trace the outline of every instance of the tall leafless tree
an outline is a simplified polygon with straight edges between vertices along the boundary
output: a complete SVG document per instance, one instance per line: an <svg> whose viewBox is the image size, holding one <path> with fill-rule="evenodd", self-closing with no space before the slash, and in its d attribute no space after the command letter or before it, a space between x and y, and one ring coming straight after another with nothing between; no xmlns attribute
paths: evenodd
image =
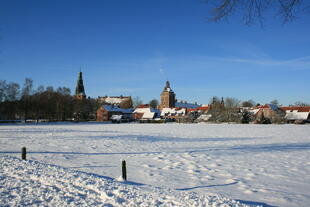
<svg viewBox="0 0 310 207"><path fill-rule="evenodd" d="M234 109L240 107L240 103L241 101L235 98L231 97L227 97L226 99L225 97L225 107L228 109Z"/></svg>
<svg viewBox="0 0 310 207"><path fill-rule="evenodd" d="M310 104L305 102L299 101L298 101L293 104L296 106L300 106L305 107L306 106L310 106Z"/></svg>

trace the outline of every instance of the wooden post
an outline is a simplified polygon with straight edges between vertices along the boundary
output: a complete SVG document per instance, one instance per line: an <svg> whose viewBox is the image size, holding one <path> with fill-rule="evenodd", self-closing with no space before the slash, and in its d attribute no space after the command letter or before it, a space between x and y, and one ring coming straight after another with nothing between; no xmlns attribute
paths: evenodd
<svg viewBox="0 0 310 207"><path fill-rule="evenodd" d="M122 176L123 180L125 180L126 182L127 178L126 166L126 162L124 159L122 162Z"/></svg>
<svg viewBox="0 0 310 207"><path fill-rule="evenodd" d="M22 155L21 156L23 160L26 160L26 147L22 147Z"/></svg>

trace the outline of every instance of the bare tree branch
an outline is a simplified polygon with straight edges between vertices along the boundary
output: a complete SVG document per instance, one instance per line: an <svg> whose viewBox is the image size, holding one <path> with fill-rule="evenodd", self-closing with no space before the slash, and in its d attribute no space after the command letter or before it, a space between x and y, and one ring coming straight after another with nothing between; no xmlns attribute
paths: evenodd
<svg viewBox="0 0 310 207"><path fill-rule="evenodd" d="M243 20L246 25L251 25L258 21L262 26L265 19L266 14L273 14L276 16L280 16L284 24L285 23L290 22L294 20L298 16L296 15L306 11L308 15L310 11L310 7L309 3L306 4L304 0L243 0L220 0L212 6L211 12L211 16L210 20L217 22L222 20L236 13L241 14ZM205 2L208 4L211 4L210 0Z"/></svg>

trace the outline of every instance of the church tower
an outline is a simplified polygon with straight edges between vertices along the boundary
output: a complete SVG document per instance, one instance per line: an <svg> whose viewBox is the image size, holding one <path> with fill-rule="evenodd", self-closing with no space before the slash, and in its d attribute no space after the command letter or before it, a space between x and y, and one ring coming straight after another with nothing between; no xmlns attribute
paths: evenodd
<svg viewBox="0 0 310 207"><path fill-rule="evenodd" d="M84 88L82 76L82 72L79 72L78 77L78 79L75 92L75 97L80 100L85 100L86 98L86 96Z"/></svg>
<svg viewBox="0 0 310 207"><path fill-rule="evenodd" d="M160 96L160 102L159 109L167 108L171 108L175 107L175 94L172 90L170 86L170 82L168 81L166 81L166 84L163 91L162 92Z"/></svg>

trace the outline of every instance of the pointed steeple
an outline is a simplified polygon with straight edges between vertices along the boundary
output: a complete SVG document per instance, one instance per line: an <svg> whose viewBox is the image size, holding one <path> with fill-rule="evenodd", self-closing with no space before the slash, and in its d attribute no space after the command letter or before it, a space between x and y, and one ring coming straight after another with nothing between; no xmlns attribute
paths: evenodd
<svg viewBox="0 0 310 207"><path fill-rule="evenodd" d="M167 79L166 84L166 88L170 88L170 83Z"/></svg>
<svg viewBox="0 0 310 207"><path fill-rule="evenodd" d="M172 89L170 87L170 83L167 79L166 84L164 88L164 91L172 91Z"/></svg>
<svg viewBox="0 0 310 207"><path fill-rule="evenodd" d="M78 77L78 79L75 92L75 96L79 99L85 99L86 97L86 96L83 83L82 72L79 72Z"/></svg>
<svg viewBox="0 0 310 207"><path fill-rule="evenodd" d="M221 107L224 108L225 106L224 98L222 96L221 103Z"/></svg>
<svg viewBox="0 0 310 207"><path fill-rule="evenodd" d="M217 100L216 102L216 97L214 95L212 102L213 105L216 104Z"/></svg>

